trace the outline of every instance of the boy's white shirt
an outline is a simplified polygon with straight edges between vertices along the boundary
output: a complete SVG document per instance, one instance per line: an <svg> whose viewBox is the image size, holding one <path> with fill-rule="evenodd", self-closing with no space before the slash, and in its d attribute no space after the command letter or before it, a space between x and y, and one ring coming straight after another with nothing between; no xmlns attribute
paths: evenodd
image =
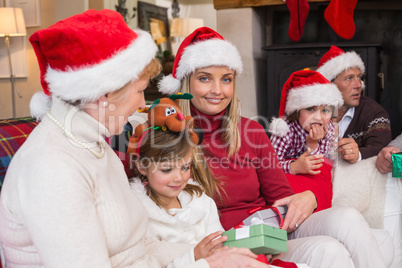
<svg viewBox="0 0 402 268"><path fill-rule="evenodd" d="M176 259L168 268L177 267L181 267L187 264L194 262L194 248L205 236L217 231L224 231L219 219L217 208L215 202L209 197L203 193L200 197L196 196L192 196L188 193L183 191L179 194L178 198L182 206L180 209L170 209L171 216L166 211L155 204L146 193L144 185L140 182L139 178L133 178L133 182L130 183L132 190L145 207L149 217L149 225L146 237L176 243L191 243L195 245L192 249L180 258ZM198 184L191 179L187 182L190 184Z"/></svg>

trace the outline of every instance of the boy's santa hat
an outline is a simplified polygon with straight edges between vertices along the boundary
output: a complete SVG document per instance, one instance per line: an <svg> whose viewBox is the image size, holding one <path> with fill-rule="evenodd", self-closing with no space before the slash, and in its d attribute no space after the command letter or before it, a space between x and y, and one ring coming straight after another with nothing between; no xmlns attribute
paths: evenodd
<svg viewBox="0 0 402 268"><path fill-rule="evenodd" d="M136 80L144 69L156 55L157 48L149 33L140 30L134 31L128 27L122 16L117 12L105 9L100 11L90 10L63 20L45 29L35 32L29 39L33 47L39 62L43 92L36 93L30 101L31 115L40 120L52 104L51 97L55 96L67 101L73 102L79 100L86 102L95 100L107 93L117 90L125 86L128 82Z"/></svg>
<svg viewBox="0 0 402 268"><path fill-rule="evenodd" d="M202 27L197 29L183 40L176 54L172 72L169 76L165 76L159 83L159 91L168 95L174 94L180 90L182 78L194 73L195 69L212 66L225 66L236 71L236 76L242 72L242 62L237 48L215 31L207 27Z"/></svg>
<svg viewBox="0 0 402 268"><path fill-rule="evenodd" d="M338 107L343 105L343 99L341 94L336 85L327 80L323 75L315 71L309 70L303 70L292 73L291 75L285 83L282 90L279 113L279 118L275 118L271 123L269 127L269 132L279 136L285 136L289 130L287 123L282 119L296 111L314 106L327 105Z"/></svg>
<svg viewBox="0 0 402 268"><path fill-rule="evenodd" d="M365 67L363 62L360 56L356 52L352 51L346 53L340 48L335 46L331 46L329 51L325 53L319 62L317 72L321 73L325 77L330 81L332 81L342 72L350 68L356 67L360 69L363 74L365 71Z"/></svg>

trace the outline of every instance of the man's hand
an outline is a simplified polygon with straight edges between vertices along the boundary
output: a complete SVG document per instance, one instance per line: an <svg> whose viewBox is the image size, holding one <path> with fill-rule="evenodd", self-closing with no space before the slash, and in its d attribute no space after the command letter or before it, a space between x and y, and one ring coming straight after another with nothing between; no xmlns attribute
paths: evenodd
<svg viewBox="0 0 402 268"><path fill-rule="evenodd" d="M324 160L323 156L322 154L316 155L309 155L312 149L308 148L299 158L290 164L290 170L292 174L308 174L315 175L320 173L322 171L318 170L318 169L322 167Z"/></svg>
<svg viewBox="0 0 402 268"><path fill-rule="evenodd" d="M296 194L280 199L274 202L273 207L281 206L287 204L288 208L283 224L282 229L287 231L288 233L296 230L304 221L306 219L310 216L317 207L317 201L315 195L310 191L306 191L301 193Z"/></svg>
<svg viewBox="0 0 402 268"><path fill-rule="evenodd" d="M401 151L397 148L392 146L388 146L388 147L383 148L378 155L376 161L376 166L380 173L385 174L392 171L392 164L391 155L394 153L398 153Z"/></svg>
<svg viewBox="0 0 402 268"><path fill-rule="evenodd" d="M195 260L208 257L212 254L214 249L220 248L224 245L222 243L227 240L227 236L218 237L222 235L222 231L218 231L211 234L202 239L196 246L194 249L194 256Z"/></svg>
<svg viewBox="0 0 402 268"><path fill-rule="evenodd" d="M350 163L355 163L358 161L359 157L359 149L357 144L354 139L350 138L345 138L339 137L338 142L338 152L341 153L343 159L349 162Z"/></svg>

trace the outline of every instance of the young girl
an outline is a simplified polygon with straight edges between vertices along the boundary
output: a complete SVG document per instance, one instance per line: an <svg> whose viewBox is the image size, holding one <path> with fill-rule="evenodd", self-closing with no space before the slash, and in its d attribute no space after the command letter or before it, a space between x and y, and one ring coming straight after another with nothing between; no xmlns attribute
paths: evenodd
<svg viewBox="0 0 402 268"><path fill-rule="evenodd" d="M214 201L204 193L203 188L191 178L192 174L191 170L193 149L195 145L190 135L191 131L186 127L183 131L175 132L168 128L164 130L152 126L143 133L144 137L139 137L135 157L135 168L138 176L131 179L131 187L135 194L147 209L150 221L146 237L169 242L184 243L198 243L195 248L181 258L175 260L174 264L179 266L187 264L209 255L214 248L220 247L223 239L213 240L220 235L223 230Z"/></svg>
<svg viewBox="0 0 402 268"><path fill-rule="evenodd" d="M320 74L314 71L304 70L292 74L283 87L279 117L285 116L285 119L274 119L270 126L271 138L271 142L277 154L279 160L284 170L293 189L297 192L301 192L307 190L311 190L316 196L318 203L317 211L331 207L332 193L331 171L332 167L331 154L334 143L337 136L337 128L332 119L335 109L343 103L342 96L336 86L332 84Z"/></svg>

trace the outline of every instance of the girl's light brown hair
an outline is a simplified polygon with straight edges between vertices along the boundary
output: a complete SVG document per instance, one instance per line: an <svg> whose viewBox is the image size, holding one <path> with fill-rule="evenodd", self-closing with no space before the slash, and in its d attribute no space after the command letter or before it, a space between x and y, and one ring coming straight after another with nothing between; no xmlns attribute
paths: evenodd
<svg viewBox="0 0 402 268"><path fill-rule="evenodd" d="M152 162L162 162L179 161L189 154L194 147L188 129L182 132L175 132L168 130L164 131L151 129L143 139L140 145L140 153L139 157L135 157L135 161L138 161L141 166L149 167ZM145 188L148 195L160 208L165 208L165 205L156 192L147 184ZM203 190L200 186L192 184L187 184L183 190L192 195L202 196ZM135 172L142 183L147 182L147 177L139 172L136 165L134 165Z"/></svg>

